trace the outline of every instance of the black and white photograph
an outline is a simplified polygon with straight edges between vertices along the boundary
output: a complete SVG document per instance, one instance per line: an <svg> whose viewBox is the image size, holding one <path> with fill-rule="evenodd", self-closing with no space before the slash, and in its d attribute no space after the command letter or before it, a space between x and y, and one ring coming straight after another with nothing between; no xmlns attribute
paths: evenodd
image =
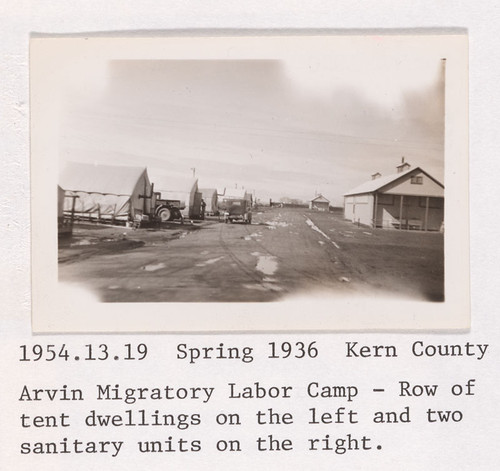
<svg viewBox="0 0 500 471"><path fill-rule="evenodd" d="M49 262L52 296L40 295L42 313L55 300L67 312L88 304L131 314L135 304L160 310L183 303L192 311L227 315L239 305L277 323L257 323L258 328L289 328L288 322L310 305L312 317L320 312L321 321L300 321L300 328L403 328L405 312L423 311L432 325L454 328L468 325L466 273L458 274L459 283L454 282L450 265L467 250L459 242L467 239L466 184L467 140L460 127L466 120L466 37L462 35L363 35L334 36L196 37L152 39L96 38L41 38L32 40L32 89L33 113L32 179L47 195L42 215L33 212L34 226L51 238L50 249L39 247L41 256L56 258ZM353 308L377 312L370 323L333 320ZM440 314L458 303L462 312ZM33 321L42 317L34 304ZM56 69L48 84L45 72ZM197 330L197 323L190 320L188 330ZM252 328L249 318L240 329ZM424 317L415 324L428 325Z"/></svg>

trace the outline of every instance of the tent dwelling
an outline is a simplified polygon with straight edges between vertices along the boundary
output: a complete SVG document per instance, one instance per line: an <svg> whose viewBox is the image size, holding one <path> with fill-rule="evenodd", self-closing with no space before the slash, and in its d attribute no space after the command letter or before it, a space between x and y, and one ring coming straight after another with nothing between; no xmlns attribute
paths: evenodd
<svg viewBox="0 0 500 471"><path fill-rule="evenodd" d="M444 185L419 167L412 169L410 165L403 161L397 168L397 173L382 177L380 173L372 175L372 179L351 190L344 195L344 217L352 222L381 228L412 229L430 231L441 229L444 221Z"/></svg>
<svg viewBox="0 0 500 471"><path fill-rule="evenodd" d="M99 165L76 163L68 163L60 175L60 186L65 189L64 214L70 215L74 203L74 217L82 219L94 219L112 222L117 221L130 221L151 213L152 197L152 190L146 167L134 167Z"/></svg>
<svg viewBox="0 0 500 471"><path fill-rule="evenodd" d="M211 189L202 189L198 190L202 193L202 197L206 205L205 211L207 215L216 215L218 212L218 200L217 189L209 188Z"/></svg>
<svg viewBox="0 0 500 471"><path fill-rule="evenodd" d="M72 232L72 222L73 218L65 217L64 211L65 199L65 191L58 184L57 188L58 196L57 194L58 208L58 237L61 238L71 236Z"/></svg>
<svg viewBox="0 0 500 471"><path fill-rule="evenodd" d="M201 206L202 194L198 189L198 180L195 178L182 178L169 176L155 172L152 177L155 192L161 192L161 199L166 201L180 209L183 216L190 219L198 219L202 217L202 211Z"/></svg>
<svg viewBox="0 0 500 471"><path fill-rule="evenodd" d="M253 207L254 202L254 198L253 198L255 191L253 190L246 190L245 194L245 198L250 206L251 207Z"/></svg>
<svg viewBox="0 0 500 471"><path fill-rule="evenodd" d="M309 209L328 212L329 211L330 201L320 194L309 202Z"/></svg>

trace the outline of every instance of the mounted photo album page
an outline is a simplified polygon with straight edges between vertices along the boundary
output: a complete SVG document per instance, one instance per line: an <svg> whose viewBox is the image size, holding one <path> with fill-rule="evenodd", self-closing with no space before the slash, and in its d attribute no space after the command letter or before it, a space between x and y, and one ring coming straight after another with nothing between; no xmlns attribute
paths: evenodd
<svg viewBox="0 0 500 471"><path fill-rule="evenodd" d="M80 37L33 37L30 48L32 221L32 327L34 332L206 332L382 330L462 330L470 328L469 283L468 148L468 44L466 35L391 34L128 38Z"/></svg>

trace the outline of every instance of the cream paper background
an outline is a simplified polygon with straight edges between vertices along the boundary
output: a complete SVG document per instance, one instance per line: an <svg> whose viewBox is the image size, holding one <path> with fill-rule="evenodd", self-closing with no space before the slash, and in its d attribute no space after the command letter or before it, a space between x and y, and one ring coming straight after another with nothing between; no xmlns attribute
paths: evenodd
<svg viewBox="0 0 500 471"><path fill-rule="evenodd" d="M0 3L0 100L1 152L4 165L1 204L1 264L0 361L2 418L0 428L0 468L10 470L98 469L115 470L160 469L208 469L241 470L280 469L459 470L489 471L497 468L500 458L498 416L500 385L498 375L500 331L499 308L500 254L498 250L499 222L495 212L499 196L500 162L497 155L500 147L498 33L500 14L496 1L435 2L431 1L398 2L385 0L373 2L310 0L305 8L303 1L270 2L196 1L191 2L123 1L5 1ZM471 331L458 334L417 333L297 334L288 336L264 334L240 335L32 335L31 316L28 45L30 32L59 33L130 30L132 35L144 35L136 30L197 29L278 28L292 30L299 28L423 28L431 29L465 27L470 33L470 247ZM244 453L230 457L211 453L166 459L125 454L118 462L99 458L21 457L17 449L29 434L19 428L19 416L23 409L16 400L24 383L34 387L78 386L97 381L115 381L126 384L160 381L195 384L225 381L271 380L281 385L322 377L329 381L354 382L361 388L375 387L405 378L447 385L477 377L477 395L469 401L464 398L438 402L444 407L464 409L467 418L458 426L431 429L419 420L407 427L384 428L376 433L385 446L383 453L337 457L326 454L313 456L300 452L285 456ZM253 345L259 349L272 340L319 341L323 349L320 362L273 364L263 360L247 368L237 364L188 367L173 360L175 343ZM19 345L66 343L74 349L85 344L105 342L114 347L131 342L147 342L152 353L149 362L120 368L115 365L34 364L26 367L19 363ZM481 361L458 358L448 361L416 361L404 353L398 362L383 360L359 365L342 359L342 343L347 340L376 344L395 344L403 348L416 339L435 344L490 343L489 356ZM392 395L383 400L367 395L360 400L363 408L401 407L406 401L395 401ZM35 406L30 411L42 413L60 412L58 405L51 408ZM278 400L274 405L285 411L291 405ZM202 438L213 436L213 427L204 429ZM247 418L255 407L240 406ZM219 408L236 407L222 400L217 403ZM255 427L245 427L249 434L256 435ZM288 433L275 427L274 432Z"/></svg>
<svg viewBox="0 0 500 471"><path fill-rule="evenodd" d="M392 53L410 49L418 55L438 51L440 56L447 58L446 78L445 147L445 303L435 303L400 299L395 295L389 298L382 294L345 296L320 292L305 296L292 295L279 302L269 303L100 303L81 285L66 285L57 281L57 228L47 222L56 219L56 192L59 154L58 125L72 74L94 67L100 71L108 60L189 60L274 59L289 56L288 51L294 51L294 59L304 63L315 53L317 60L330 61L329 55L356 44L363 50L364 38L355 35L329 36L258 36L137 38L33 38L31 44L31 113L32 261L33 300L32 309L33 331L38 332L105 332L224 331L346 330L355 329L377 330L398 329L463 329L469 327L468 200L467 35L423 35L409 31L402 35L386 36L385 47ZM353 57L353 61L364 61L361 53Z"/></svg>

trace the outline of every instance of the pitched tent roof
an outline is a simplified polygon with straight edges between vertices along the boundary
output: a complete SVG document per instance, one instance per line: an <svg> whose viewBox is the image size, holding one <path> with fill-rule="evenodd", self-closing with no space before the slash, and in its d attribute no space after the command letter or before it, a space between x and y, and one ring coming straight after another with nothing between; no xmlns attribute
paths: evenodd
<svg viewBox="0 0 500 471"><path fill-rule="evenodd" d="M201 192L204 199L208 198L217 197L217 190L214 188L204 188L198 190Z"/></svg>
<svg viewBox="0 0 500 471"><path fill-rule="evenodd" d="M240 199L244 199L246 196L246 190L244 189L227 189L224 195L222 195L222 199L227 198Z"/></svg>
<svg viewBox="0 0 500 471"><path fill-rule="evenodd" d="M419 167L416 167L403 172L380 177L366 182L352 189L343 195L347 196L359 194L371 193L383 190L386 186L396 182L399 180L403 180L411 174L416 173L423 173L437 184L443 188L444 188L444 185Z"/></svg>
<svg viewBox="0 0 500 471"><path fill-rule="evenodd" d="M180 202L180 207L186 217L190 217L190 208L192 209L195 202L195 194L198 190L198 179L194 178L173 177L173 176L160 173L152 173L152 181L154 185L154 191L157 191L161 193L161 198Z"/></svg>
<svg viewBox="0 0 500 471"><path fill-rule="evenodd" d="M67 195L77 196L75 203L75 214L91 218L97 214L99 218L125 220L150 210L147 206L146 199L141 199L141 195L150 193L150 184L146 167L129 167L85 164L72 162L67 164L61 173L59 183ZM70 211L73 202L67 197L64 201L64 211Z"/></svg>
<svg viewBox="0 0 500 471"><path fill-rule="evenodd" d="M311 202L320 202L329 203L330 201L323 196L321 195L318 196L311 200Z"/></svg>
<svg viewBox="0 0 500 471"><path fill-rule="evenodd" d="M155 191L173 193L190 193L194 191L197 191L198 187L197 185L198 181L196 178L190 178L174 177L170 175L159 174L157 173L152 173L151 181L154 183L154 187Z"/></svg>
<svg viewBox="0 0 500 471"><path fill-rule="evenodd" d="M82 191L88 193L96 193L116 195L124 195L128 196L132 195L139 180L147 170L145 167L130 167L120 166L98 165L70 162L68 162L62 171L59 178L59 184L64 190L77 192Z"/></svg>

